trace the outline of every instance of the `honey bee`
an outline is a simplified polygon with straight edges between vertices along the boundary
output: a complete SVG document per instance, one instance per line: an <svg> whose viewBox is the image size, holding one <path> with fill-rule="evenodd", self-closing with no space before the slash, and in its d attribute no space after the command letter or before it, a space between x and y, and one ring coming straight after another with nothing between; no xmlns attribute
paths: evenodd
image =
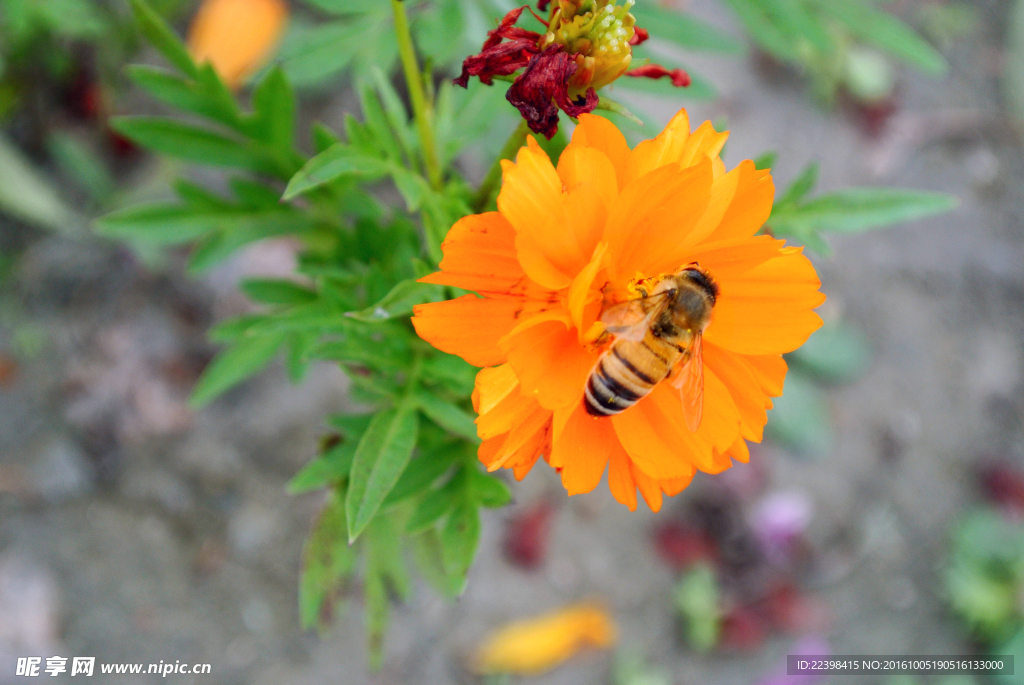
<svg viewBox="0 0 1024 685"><path fill-rule="evenodd" d="M651 287L639 286L640 297L609 307L600 315L606 331L615 337L613 343L601 356L591 372L586 384L583 402L587 413L596 417L611 416L622 412L650 393L656 385L674 375L670 383L680 391L685 421L692 432L700 425L703 408L703 385L702 334L709 323L719 290L709 275L693 262L672 275L664 276Z"/></svg>

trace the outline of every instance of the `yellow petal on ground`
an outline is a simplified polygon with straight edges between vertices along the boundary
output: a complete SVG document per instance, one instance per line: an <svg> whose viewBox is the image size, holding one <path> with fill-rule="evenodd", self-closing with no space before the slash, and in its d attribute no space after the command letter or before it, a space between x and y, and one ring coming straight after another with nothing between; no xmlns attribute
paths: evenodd
<svg viewBox="0 0 1024 685"><path fill-rule="evenodd" d="M536 675L547 671L566 661L585 648L610 648L617 639L617 628L612 618L602 608L591 605L573 605L532 619L511 623L490 636L474 656L473 669L479 673L506 673L524 675Z"/></svg>
<svg viewBox="0 0 1024 685"><path fill-rule="evenodd" d="M188 41L191 54L197 63L209 62L229 87L236 88L268 61L282 34L288 19L288 7L284 0L206 0L199 9L190 28Z"/></svg>

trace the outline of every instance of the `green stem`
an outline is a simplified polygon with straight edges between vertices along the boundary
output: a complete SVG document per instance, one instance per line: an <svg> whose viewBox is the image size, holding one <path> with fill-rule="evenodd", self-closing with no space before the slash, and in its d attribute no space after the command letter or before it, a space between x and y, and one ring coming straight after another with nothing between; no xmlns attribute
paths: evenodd
<svg viewBox="0 0 1024 685"><path fill-rule="evenodd" d="M529 131L527 122L523 118L506 142L498 157L492 165L473 198L472 203L473 210L478 213L484 211L496 196L501 180L502 174L501 161L512 159L516 153L524 144Z"/></svg>
<svg viewBox="0 0 1024 685"><path fill-rule="evenodd" d="M424 91L422 74L416 58L414 44L410 33L407 15L402 0L391 0L394 15L396 32L401 59L408 87L415 120L422 148L424 166L430 185L436 189L442 188L442 174L436 151L432 127L432 106L428 101Z"/></svg>

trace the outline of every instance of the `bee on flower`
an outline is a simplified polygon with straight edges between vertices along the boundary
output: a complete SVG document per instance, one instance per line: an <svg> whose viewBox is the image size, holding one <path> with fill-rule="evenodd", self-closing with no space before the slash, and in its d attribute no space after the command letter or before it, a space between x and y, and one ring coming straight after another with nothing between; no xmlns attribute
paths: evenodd
<svg viewBox="0 0 1024 685"><path fill-rule="evenodd" d="M584 113L556 167L532 137L514 161L505 161L497 211L464 217L452 227L443 245L442 270L420 280L476 291L453 300L416 306L413 322L420 337L480 368L473 397L481 443L478 456L488 469L511 468L520 480L542 456L557 471L570 495L594 490L607 468L612 496L632 510L637 506L637 488L652 510L659 511L663 495L677 495L699 471L715 474L749 458L747 441L760 442L773 397L781 396L787 367L781 355L799 347L822 322L813 310L825 301L815 269L800 249L758 232L771 213L774 191L771 175L748 160L728 171L719 156L727 136L706 122L692 132L684 109L657 136L630 149L620 131L606 119Z"/></svg>
<svg viewBox="0 0 1024 685"><path fill-rule="evenodd" d="M455 83L467 88L470 76L477 76L483 84L491 85L494 77L506 77L517 74L505 97L519 110L533 132L542 134L551 139L557 130L559 109L571 117L594 111L599 102L598 90L622 76L657 78L668 76L676 87L689 86L689 76L681 69L669 70L658 65L648 64L630 70L633 47L648 39L648 31L634 25L636 19L628 12L635 0L626 0L620 7L615 0L542 0L538 7L542 12L551 5L548 19L533 14L547 29L543 32L530 31L516 25L528 5L510 11L488 35L480 53L467 58Z"/></svg>

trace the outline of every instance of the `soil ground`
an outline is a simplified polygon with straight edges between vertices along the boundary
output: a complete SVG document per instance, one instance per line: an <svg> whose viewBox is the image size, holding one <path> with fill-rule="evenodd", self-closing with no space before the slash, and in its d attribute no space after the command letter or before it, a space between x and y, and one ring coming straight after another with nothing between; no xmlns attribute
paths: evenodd
<svg viewBox="0 0 1024 685"><path fill-rule="evenodd" d="M567 500L551 470L538 467L514 489L515 504L485 517L480 554L463 597L449 604L421 585L407 604L396 607L384 669L372 675L365 668L361 609L356 602L326 637L298 629L296 591L301 545L322 497L285 495L284 484L314 452L324 414L346 408L345 378L325 366L294 387L277 366L198 414L183 405L188 388L213 351L203 335L210 322L248 306L232 286L240 272L287 272L290 246L274 243L254 248L200 283L186 278L173 255L163 276L108 242L37 236L26 252L7 302L23 334L44 341L34 359L21 362L0 395L0 683L15 682L13 659L26 654L96 656L99 662L211 662L213 676L171 676L166 682L272 685L470 683L464 658L495 626L582 599L600 599L620 625L622 646L670 673L675 684L744 685L780 673L799 636L775 636L754 653L701 656L684 646L671 604L672 573L657 556L651 541L653 528L724 485L704 475L656 516L643 508L631 515L604 488ZM875 355L869 372L855 384L828 391L836 435L832 451L816 459L800 458L768 444L728 475L731 486L766 477L765 493L798 492L814 506L808 534L814 558L800 579L820 613L813 636L837 654L962 654L972 646L943 603L941 577L950 521L975 498L971 467L985 458L1024 459L1024 233L1020 151L1001 112L996 81L1006 3L985 2L979 29L949 52L953 72L941 80L902 71L898 110L879 137L867 136L846 110L823 111L793 79L772 80L750 59L699 57L686 61L719 86L721 100L690 106L692 121L729 117L728 165L771 149L781 151L775 176L783 186L810 160L821 161L821 191L855 185L894 185L950 192L963 201L957 212L885 231L833 238L835 257L818 262L827 295L826 316L842 316L865 332ZM507 521L546 497L556 503L550 552L538 571L510 566L500 551ZM531 682L543 685L608 683L612 660L608 653L591 653ZM691 10L732 31L732 21L711 0L700 0ZM109 676L112 683L157 683L155 676ZM659 123L676 107L661 105Z"/></svg>

